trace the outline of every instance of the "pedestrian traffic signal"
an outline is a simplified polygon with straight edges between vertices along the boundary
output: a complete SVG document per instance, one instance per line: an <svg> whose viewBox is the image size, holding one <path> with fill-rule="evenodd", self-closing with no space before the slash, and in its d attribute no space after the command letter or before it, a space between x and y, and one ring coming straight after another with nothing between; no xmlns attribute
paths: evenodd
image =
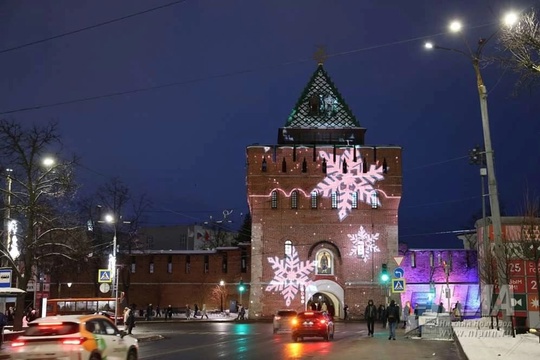
<svg viewBox="0 0 540 360"><path fill-rule="evenodd" d="M242 280L240 280L238 288L239 292L242 293L245 291L245 286Z"/></svg>
<svg viewBox="0 0 540 360"><path fill-rule="evenodd" d="M386 263L384 263L383 265L382 263L382 268L380 276L380 279L381 283L386 284L390 280L390 276L388 273L388 268Z"/></svg>

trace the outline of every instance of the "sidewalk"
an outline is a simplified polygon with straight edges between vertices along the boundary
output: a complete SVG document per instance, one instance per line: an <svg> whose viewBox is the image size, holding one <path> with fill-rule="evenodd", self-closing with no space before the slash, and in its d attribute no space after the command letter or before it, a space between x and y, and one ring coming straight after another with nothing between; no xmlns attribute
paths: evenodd
<svg viewBox="0 0 540 360"><path fill-rule="evenodd" d="M476 319L453 322L452 325L456 341L467 358L469 360L499 359L504 360L525 360L540 359L540 340L539 336L530 333L517 335L513 337L509 335L505 335L502 330L490 329L489 322Z"/></svg>

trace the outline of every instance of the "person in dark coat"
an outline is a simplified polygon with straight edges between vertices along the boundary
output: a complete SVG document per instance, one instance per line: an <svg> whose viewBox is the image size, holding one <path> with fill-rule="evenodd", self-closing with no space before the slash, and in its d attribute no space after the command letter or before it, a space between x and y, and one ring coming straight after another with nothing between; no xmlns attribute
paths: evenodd
<svg viewBox="0 0 540 360"><path fill-rule="evenodd" d="M380 314L380 319L382 323L382 328L386 328L387 322L387 308L383 305L381 304L379 308Z"/></svg>
<svg viewBox="0 0 540 360"><path fill-rule="evenodd" d="M374 304L372 299L370 299L367 306L366 307L364 317L366 319L368 328L368 336L374 337L374 328L375 320L377 316L377 309Z"/></svg>
<svg viewBox="0 0 540 360"><path fill-rule="evenodd" d="M390 339L396 340L395 335L396 328L397 326L400 322L400 310L398 305L396 305L395 300L391 300L390 304L387 309L387 318L389 326L389 338L387 339L392 340Z"/></svg>
<svg viewBox="0 0 540 360"><path fill-rule="evenodd" d="M133 309L129 308L127 316L126 325L125 323L126 329L128 334L132 334L132 330L134 326L135 328L135 309Z"/></svg>

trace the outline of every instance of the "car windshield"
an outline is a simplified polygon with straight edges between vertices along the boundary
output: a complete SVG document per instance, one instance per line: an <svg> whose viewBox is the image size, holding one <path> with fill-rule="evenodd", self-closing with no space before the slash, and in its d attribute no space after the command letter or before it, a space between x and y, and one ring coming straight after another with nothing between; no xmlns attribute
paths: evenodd
<svg viewBox="0 0 540 360"><path fill-rule="evenodd" d="M25 331L24 336L49 336L64 335L76 333L79 331L79 324L71 322L64 322L62 323L49 323L51 324L43 323L29 324L29 327Z"/></svg>
<svg viewBox="0 0 540 360"><path fill-rule="evenodd" d="M277 315L283 317L290 317L298 315L296 311L278 311Z"/></svg>

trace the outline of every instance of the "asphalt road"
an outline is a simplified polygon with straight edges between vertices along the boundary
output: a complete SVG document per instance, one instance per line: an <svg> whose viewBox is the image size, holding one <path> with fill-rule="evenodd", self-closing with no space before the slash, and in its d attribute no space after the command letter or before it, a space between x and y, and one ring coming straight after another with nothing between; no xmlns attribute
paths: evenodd
<svg viewBox="0 0 540 360"><path fill-rule="evenodd" d="M252 359L256 360L277 359L325 359L331 357L337 359L379 359L383 360L410 359L457 360L463 359L454 341L434 341L409 338L404 336L404 330L398 329L397 341L389 340L387 330L378 328L373 338L367 336L365 324L356 322L336 324L335 340L327 342L315 338L296 343L292 342L290 333L272 334L272 323L200 322L149 323L139 322L133 332L143 339L140 344L140 359L146 360L193 359Z"/></svg>

